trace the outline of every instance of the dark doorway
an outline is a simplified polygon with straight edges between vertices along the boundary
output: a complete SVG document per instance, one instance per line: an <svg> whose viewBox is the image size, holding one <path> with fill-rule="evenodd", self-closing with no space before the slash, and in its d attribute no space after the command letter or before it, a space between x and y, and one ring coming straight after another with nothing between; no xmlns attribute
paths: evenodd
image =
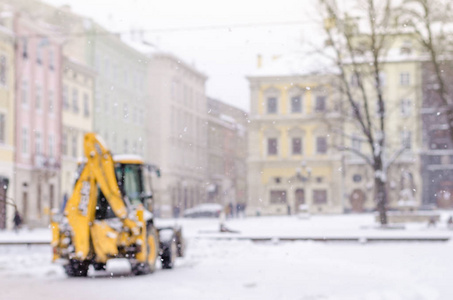
<svg viewBox="0 0 453 300"><path fill-rule="evenodd" d="M26 223L28 219L28 195L27 191L23 191L22 195L23 211L23 222Z"/></svg>
<svg viewBox="0 0 453 300"><path fill-rule="evenodd" d="M439 185L439 189L436 194L437 194L437 206L440 208L452 208L453 206L453 181L441 181Z"/></svg>
<svg viewBox="0 0 453 300"><path fill-rule="evenodd" d="M295 194L295 212L300 212L305 204L305 194L304 189L296 189Z"/></svg>
<svg viewBox="0 0 453 300"><path fill-rule="evenodd" d="M8 179L4 177L0 177L0 229L5 229L6 227L6 221L7 217L6 213L7 207L6 208L7 198L7 192L9 184L9 180Z"/></svg>
<svg viewBox="0 0 453 300"><path fill-rule="evenodd" d="M350 198L351 208L353 212L363 212L364 210L365 197L365 193L361 190L360 189L356 189L351 193Z"/></svg>
<svg viewBox="0 0 453 300"><path fill-rule="evenodd" d="M54 207L54 186L55 185L51 184L49 186L49 205L51 211Z"/></svg>
<svg viewBox="0 0 453 300"><path fill-rule="evenodd" d="M41 216L42 204L41 200L42 202L41 193L41 184L42 183L38 182L37 191L37 205L38 215L39 219Z"/></svg>

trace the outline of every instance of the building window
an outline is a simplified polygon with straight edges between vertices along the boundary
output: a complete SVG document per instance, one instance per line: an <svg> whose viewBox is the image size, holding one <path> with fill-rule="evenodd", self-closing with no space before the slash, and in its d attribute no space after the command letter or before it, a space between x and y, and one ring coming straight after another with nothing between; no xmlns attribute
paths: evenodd
<svg viewBox="0 0 453 300"><path fill-rule="evenodd" d="M62 94L63 106L65 109L68 109L70 105L69 103L68 86L64 85L63 88Z"/></svg>
<svg viewBox="0 0 453 300"><path fill-rule="evenodd" d="M382 87L386 86L387 80L386 80L387 78L386 73L381 71L380 73L379 71L379 76L380 86Z"/></svg>
<svg viewBox="0 0 453 300"><path fill-rule="evenodd" d="M55 67L54 62L54 54L53 50L50 50L49 53L49 68L50 70L54 70Z"/></svg>
<svg viewBox="0 0 453 300"><path fill-rule="evenodd" d="M1 55L0 58L0 85L5 86L6 86L7 80L7 66L6 57L5 55Z"/></svg>
<svg viewBox="0 0 453 300"><path fill-rule="evenodd" d="M112 96L111 100L112 98L112 115L115 119L118 113L118 103Z"/></svg>
<svg viewBox="0 0 453 300"><path fill-rule="evenodd" d="M116 138L116 134L114 133L113 134L112 141L113 147L113 149L116 149L114 150L118 149L118 142Z"/></svg>
<svg viewBox="0 0 453 300"><path fill-rule="evenodd" d="M110 76L109 71L109 62L108 58L105 58L104 61L104 73L108 76Z"/></svg>
<svg viewBox="0 0 453 300"><path fill-rule="evenodd" d="M68 153L68 137L67 133L63 133L62 140L62 149L63 155L67 155Z"/></svg>
<svg viewBox="0 0 453 300"><path fill-rule="evenodd" d="M294 155L298 155L302 154L302 139L300 138L292 138L292 154Z"/></svg>
<svg viewBox="0 0 453 300"><path fill-rule="evenodd" d="M137 71L134 75L134 77L133 88L138 89L139 87L139 76L140 76L138 72Z"/></svg>
<svg viewBox="0 0 453 300"><path fill-rule="evenodd" d="M89 106L89 98L88 94L85 93L83 98L84 100L84 116L87 117L88 117L90 113Z"/></svg>
<svg viewBox="0 0 453 300"><path fill-rule="evenodd" d="M124 153L128 153L128 140L126 140L128 139L124 140Z"/></svg>
<svg viewBox="0 0 453 300"><path fill-rule="evenodd" d="M25 60L28 56L28 42L27 38L23 38L22 47L22 56Z"/></svg>
<svg viewBox="0 0 453 300"><path fill-rule="evenodd" d="M124 103L123 106L123 117L124 119L128 119L128 107L127 103Z"/></svg>
<svg viewBox="0 0 453 300"><path fill-rule="evenodd" d="M189 86L188 91L188 103L189 107L192 107L193 90L192 92L192 90Z"/></svg>
<svg viewBox="0 0 453 300"><path fill-rule="evenodd" d="M403 54L411 54L412 50L412 41L410 40L405 40L405 42L404 40L400 49L400 53Z"/></svg>
<svg viewBox="0 0 453 300"><path fill-rule="evenodd" d="M317 190L313 190L313 203L316 204L326 204L327 202L327 191L323 189L315 189Z"/></svg>
<svg viewBox="0 0 453 300"><path fill-rule="evenodd" d="M412 103L410 99L402 99L400 103L401 113L402 116L407 117L411 115L411 113Z"/></svg>
<svg viewBox="0 0 453 300"><path fill-rule="evenodd" d="M97 90L96 89L95 96L94 104L95 106L95 110L96 112L100 112L102 103L102 97L101 93Z"/></svg>
<svg viewBox="0 0 453 300"><path fill-rule="evenodd" d="M6 141L5 137L6 127L5 128L6 124L5 120L6 122L6 117L4 113L0 113L0 143L4 144Z"/></svg>
<svg viewBox="0 0 453 300"><path fill-rule="evenodd" d="M277 139L275 138L269 138L268 141L267 150L268 148L268 155L276 155L278 154L278 150Z"/></svg>
<svg viewBox="0 0 453 300"><path fill-rule="evenodd" d="M37 64L42 64L42 51L44 40L41 40L38 44L36 51L36 58L37 60L36 59Z"/></svg>
<svg viewBox="0 0 453 300"><path fill-rule="evenodd" d="M22 105L24 106L28 106L28 85L27 81L23 81L22 84L22 89L21 93L22 99Z"/></svg>
<svg viewBox="0 0 453 300"><path fill-rule="evenodd" d="M359 152L361 151L361 142L360 138L359 138L355 136L353 136L351 140L352 148L353 149Z"/></svg>
<svg viewBox="0 0 453 300"><path fill-rule="evenodd" d="M278 190L273 190L275 191L270 191L270 203L273 204L286 204L287 202L287 198L286 191Z"/></svg>
<svg viewBox="0 0 453 300"><path fill-rule="evenodd" d="M400 85L402 86L406 86L410 85L410 74L406 72L404 73L400 73Z"/></svg>
<svg viewBox="0 0 453 300"><path fill-rule="evenodd" d="M316 140L316 152L319 154L323 154L327 153L327 141L326 137L317 137Z"/></svg>
<svg viewBox="0 0 453 300"><path fill-rule="evenodd" d="M37 111L41 111L42 107L42 88L38 86L36 88L36 96L35 107Z"/></svg>
<svg viewBox="0 0 453 300"><path fill-rule="evenodd" d="M291 98L291 112L294 113L300 113L302 112L301 97L299 96L295 96Z"/></svg>
<svg viewBox="0 0 453 300"><path fill-rule="evenodd" d="M49 114L51 114L51 116L54 112L54 93L51 91L49 91L48 94L48 104Z"/></svg>
<svg viewBox="0 0 453 300"><path fill-rule="evenodd" d="M112 77L114 78L112 78L115 82L119 77L119 69L117 65L112 63Z"/></svg>
<svg viewBox="0 0 453 300"><path fill-rule="evenodd" d="M362 176L358 174L354 174L353 177L353 181L357 183L362 181Z"/></svg>
<svg viewBox="0 0 453 300"><path fill-rule="evenodd" d="M109 113L109 99L111 99L110 94L106 94L104 98L104 111L105 113ZM112 110L113 112L113 109Z"/></svg>
<svg viewBox="0 0 453 300"><path fill-rule="evenodd" d="M78 135L74 134L72 136L72 145L71 143L72 149L72 157L75 158L77 157L77 136Z"/></svg>
<svg viewBox="0 0 453 300"><path fill-rule="evenodd" d="M138 116L138 108L135 106L133 106L131 107L132 111L132 121L137 124L138 124L139 121Z"/></svg>
<svg viewBox="0 0 453 300"><path fill-rule="evenodd" d="M277 113L277 98L273 97L269 97L268 99L267 97L267 113L272 114Z"/></svg>
<svg viewBox="0 0 453 300"><path fill-rule="evenodd" d="M401 134L402 147L405 147L407 149L411 149L411 132L409 131L403 131Z"/></svg>
<svg viewBox="0 0 453 300"><path fill-rule="evenodd" d="M359 75L358 77L356 73L355 73L351 75L350 80L350 85L353 87L358 87L359 85Z"/></svg>
<svg viewBox="0 0 453 300"><path fill-rule="evenodd" d="M42 154L42 137L40 132L36 132L35 135L35 150L36 154Z"/></svg>
<svg viewBox="0 0 453 300"><path fill-rule="evenodd" d="M53 135L49 135L48 142L48 153L49 157L53 157L54 155L54 139Z"/></svg>
<svg viewBox="0 0 453 300"><path fill-rule="evenodd" d="M176 88L177 83L173 80L171 84L171 96L172 100L175 100L176 98L176 90L177 86Z"/></svg>
<svg viewBox="0 0 453 300"><path fill-rule="evenodd" d="M318 96L316 97L315 110L317 112L324 112L326 108L326 97L324 96Z"/></svg>
<svg viewBox="0 0 453 300"><path fill-rule="evenodd" d="M73 112L76 113L80 112L79 111L78 94L78 90L74 88L73 90L72 97Z"/></svg>
<svg viewBox="0 0 453 300"><path fill-rule="evenodd" d="M24 154L28 154L28 143L29 139L28 132L27 128L22 128L22 153Z"/></svg>

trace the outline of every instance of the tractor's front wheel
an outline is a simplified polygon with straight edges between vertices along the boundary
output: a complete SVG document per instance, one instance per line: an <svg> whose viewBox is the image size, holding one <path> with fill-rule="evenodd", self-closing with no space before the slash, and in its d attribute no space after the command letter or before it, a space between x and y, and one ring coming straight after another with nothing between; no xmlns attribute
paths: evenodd
<svg viewBox="0 0 453 300"><path fill-rule="evenodd" d="M90 263L87 261L80 261L73 259L71 259L68 264L64 265L65 273L70 277L86 277L88 272L88 270Z"/></svg>

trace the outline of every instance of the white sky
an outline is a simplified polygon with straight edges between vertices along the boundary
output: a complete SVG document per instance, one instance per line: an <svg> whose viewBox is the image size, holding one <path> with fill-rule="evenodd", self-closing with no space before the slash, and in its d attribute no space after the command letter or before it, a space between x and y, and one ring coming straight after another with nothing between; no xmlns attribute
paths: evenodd
<svg viewBox="0 0 453 300"><path fill-rule="evenodd" d="M318 0L230 0L226 1L200 0L163 0L159 1L151 0L45 0L45 2L59 6L65 4L69 4L74 12L91 17L110 30L123 31L133 29L177 28L182 27L227 25L272 22L300 21L304 24L240 28L236 27L207 30L146 33L146 39L155 44L163 51L170 51L209 76L206 89L208 95L249 111L249 95L248 84L245 76L253 71L256 66L256 57L258 53L265 56L279 55L297 50L304 41L311 40L316 25L313 21L318 16L313 6Z"/></svg>

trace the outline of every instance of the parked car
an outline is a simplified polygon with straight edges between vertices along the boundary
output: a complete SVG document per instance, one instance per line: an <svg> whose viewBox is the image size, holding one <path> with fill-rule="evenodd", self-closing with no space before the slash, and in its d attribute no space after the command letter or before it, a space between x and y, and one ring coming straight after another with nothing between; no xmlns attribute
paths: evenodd
<svg viewBox="0 0 453 300"><path fill-rule="evenodd" d="M211 217L218 218L223 208L220 204L212 203L203 203L205 204L200 204L194 207L185 210L183 214L184 217L189 218Z"/></svg>

